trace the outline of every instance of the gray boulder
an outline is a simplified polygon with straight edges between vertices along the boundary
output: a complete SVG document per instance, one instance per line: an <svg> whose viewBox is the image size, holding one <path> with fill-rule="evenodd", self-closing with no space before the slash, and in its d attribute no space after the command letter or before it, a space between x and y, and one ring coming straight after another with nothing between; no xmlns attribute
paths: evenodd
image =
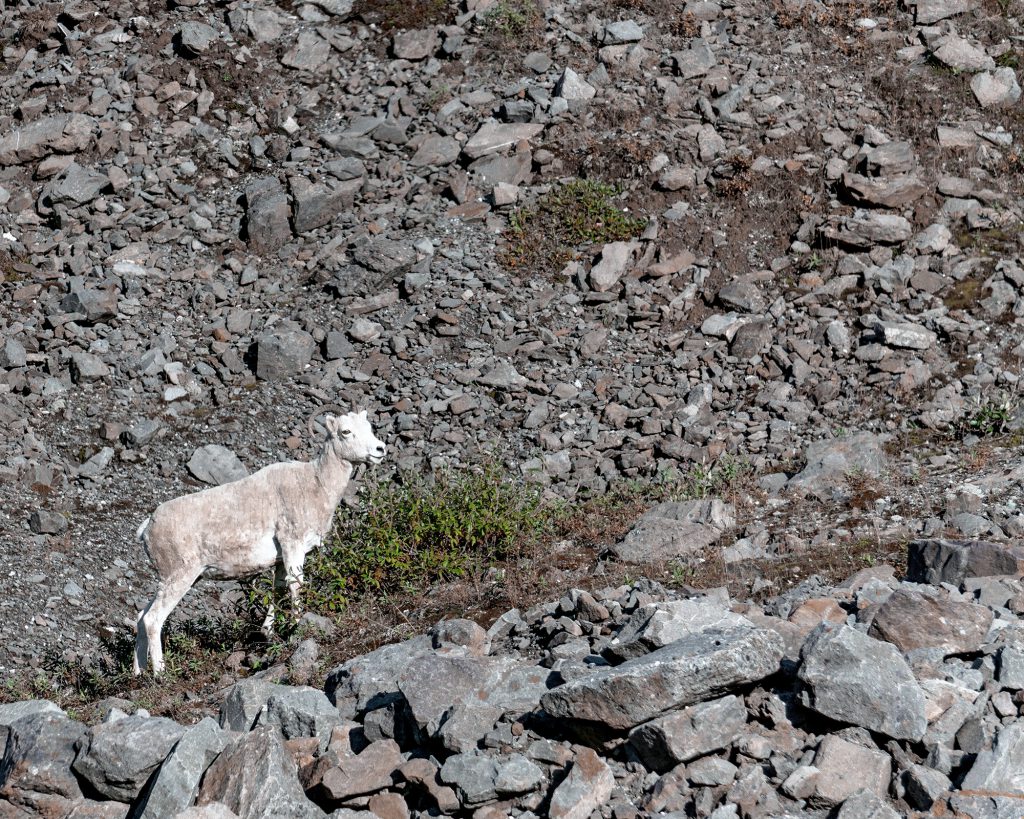
<svg viewBox="0 0 1024 819"><path fill-rule="evenodd" d="M587 819L610 799L615 783L614 775L610 767L589 748L579 748L567 775L552 793L548 814L551 819Z"/></svg>
<svg viewBox="0 0 1024 819"><path fill-rule="evenodd" d="M417 725L432 735L438 730L443 717L453 706L468 704L488 705L517 716L536 709L543 694L548 690L547 679L550 672L540 667L525 665L508 658L445 655L431 652L413 660L399 679L398 686L409 705L410 712Z"/></svg>
<svg viewBox="0 0 1024 819"><path fill-rule="evenodd" d="M814 442L808 445L805 452L806 465L802 471L788 481L787 489L808 493L823 499L830 499L834 491L845 486L846 476L855 471L869 475L878 476L885 467L886 459L883 447L884 437L865 432L840 439L832 439Z"/></svg>
<svg viewBox="0 0 1024 819"><path fill-rule="evenodd" d="M298 328L279 328L262 335L257 342L256 359L256 374L259 378L271 381L287 379L300 373L309 364L316 349L316 343L310 334Z"/></svg>
<svg viewBox="0 0 1024 819"><path fill-rule="evenodd" d="M83 740L73 765L74 771L107 798L131 803L139 794L148 779L183 735L185 728L167 718L134 715L93 726Z"/></svg>
<svg viewBox="0 0 1024 819"><path fill-rule="evenodd" d="M188 471L196 478L202 482L216 486L234 481L247 476L250 473L234 452L226 447L216 444L209 444L200 447L195 450L187 464Z"/></svg>
<svg viewBox="0 0 1024 819"><path fill-rule="evenodd" d="M78 779L72 771L76 744L85 737L88 730L85 726L47 708L34 704L29 710L34 712L15 720L9 725L4 755L0 760L0 797L23 809L30 815L66 815L72 803L84 797Z"/></svg>
<svg viewBox="0 0 1024 819"><path fill-rule="evenodd" d="M399 680L416 657L432 651L432 638L427 635L419 635L403 642L383 646L364 655L354 658L335 668L328 674L324 689L327 696L338 707L340 715L349 719L362 718L367 712L382 708L403 698L400 692Z"/></svg>
<svg viewBox="0 0 1024 819"><path fill-rule="evenodd" d="M212 718L207 717L186 731L171 750L133 807L129 819L160 819L177 814L192 805L198 794L200 781L204 773L217 756L233 740L233 735L222 730Z"/></svg>
<svg viewBox="0 0 1024 819"><path fill-rule="evenodd" d="M658 562L689 554L700 552L715 542L724 532L735 524L735 513L731 506L717 499L706 500L672 501L661 503L650 510L639 520L620 542L611 547L610 553L619 560L630 563Z"/></svg>
<svg viewBox="0 0 1024 819"><path fill-rule="evenodd" d="M333 728L343 722L336 708L322 691L313 688L285 686L283 691L271 695L267 700L266 707L257 719L257 725L277 726L286 740L302 737L319 737L321 750L326 749Z"/></svg>
<svg viewBox="0 0 1024 819"><path fill-rule="evenodd" d="M321 819L323 812L307 799L298 780L296 764L284 747L276 729L260 727L243 736L225 749L216 759L203 776L197 800L199 806L219 802L241 817L274 817L278 819Z"/></svg>
<svg viewBox="0 0 1024 819"><path fill-rule="evenodd" d="M227 730L246 732L252 729L268 701L274 695L286 695L289 687L257 678L249 678L234 684L228 692L221 706L218 723Z"/></svg>
<svg viewBox="0 0 1024 819"><path fill-rule="evenodd" d="M1024 574L1024 547L1012 544L973 540L958 540L927 539L912 541L908 547L907 581L937 585L943 582L960 585L968 578Z"/></svg>
<svg viewBox="0 0 1024 819"><path fill-rule="evenodd" d="M1014 722L1001 728L991 750L981 750L960 788L965 791L1000 792L1004 794L1024 795L1024 723Z"/></svg>
<svg viewBox="0 0 1024 819"><path fill-rule="evenodd" d="M665 714L635 728L629 735L629 743L638 756L649 769L661 772L669 770L679 764L729 746L743 730L747 720L747 712L741 697L731 696L693 705L676 712Z"/></svg>
<svg viewBox="0 0 1024 819"><path fill-rule="evenodd" d="M824 623L810 634L801 652L802 660L798 676L807 687L802 695L804 704L815 711L836 720L867 728L897 739L920 740L927 728L924 695L905 660L894 646L874 639L849 626Z"/></svg>
<svg viewBox="0 0 1024 819"><path fill-rule="evenodd" d="M623 626L605 652L606 656L622 661L634 658L658 649L689 635L711 628L727 628L749 626L751 622L742 616L729 611L725 603L708 597L653 603L637 608Z"/></svg>
<svg viewBox="0 0 1024 819"><path fill-rule="evenodd" d="M628 661L617 667L601 670L554 689L541 698L543 708L550 715L601 731L626 731L667 711L722 696L738 686L758 681L776 672L783 656L782 639L773 631L748 627L714 628L690 635L654 652Z"/></svg>
<svg viewBox="0 0 1024 819"><path fill-rule="evenodd" d="M945 590L923 588L919 591L905 587L896 590L879 608L875 614L869 630L871 636L892 643L905 653L919 649L941 649L947 654L973 652L979 650L986 640L994 615L987 607L966 601L953 599Z"/></svg>
<svg viewBox="0 0 1024 819"><path fill-rule="evenodd" d="M291 228L290 224L291 210L284 188L276 177L269 177L251 181L244 190L247 204L247 216L246 231L249 244L253 251L260 254L267 255L275 252L291 239Z"/></svg>

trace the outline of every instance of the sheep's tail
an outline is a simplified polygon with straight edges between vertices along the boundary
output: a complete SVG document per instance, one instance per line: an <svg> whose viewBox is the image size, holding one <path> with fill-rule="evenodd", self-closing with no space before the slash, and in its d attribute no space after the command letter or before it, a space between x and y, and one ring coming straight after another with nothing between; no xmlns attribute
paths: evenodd
<svg viewBox="0 0 1024 819"><path fill-rule="evenodd" d="M148 539L146 536L152 521L152 517L147 517L141 524L136 533L136 539L141 542L148 556L149 556L148 545Z"/></svg>

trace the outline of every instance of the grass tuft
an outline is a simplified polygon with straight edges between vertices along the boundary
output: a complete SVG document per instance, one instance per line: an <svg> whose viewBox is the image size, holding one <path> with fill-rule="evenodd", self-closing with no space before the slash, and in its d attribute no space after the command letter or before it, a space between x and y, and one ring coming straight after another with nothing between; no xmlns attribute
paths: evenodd
<svg viewBox="0 0 1024 819"><path fill-rule="evenodd" d="M645 218L634 216L619 208L613 201L618 192L613 186L595 180L575 179L555 187L532 208L520 208L512 213L508 233L508 244L502 261L510 268L528 268L537 272L553 272L577 256L584 246L627 240L640 235L648 223Z"/></svg>

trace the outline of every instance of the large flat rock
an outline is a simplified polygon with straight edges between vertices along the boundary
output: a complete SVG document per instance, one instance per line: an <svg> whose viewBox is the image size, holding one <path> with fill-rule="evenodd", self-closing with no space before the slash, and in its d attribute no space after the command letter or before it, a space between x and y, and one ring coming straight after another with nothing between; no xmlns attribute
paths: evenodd
<svg viewBox="0 0 1024 819"><path fill-rule="evenodd" d="M711 629L690 635L654 652L574 681L548 692L540 699L544 710L552 716L618 731L626 731L667 711L728 694L738 686L758 681L776 672L783 655L782 639L773 631L748 627Z"/></svg>

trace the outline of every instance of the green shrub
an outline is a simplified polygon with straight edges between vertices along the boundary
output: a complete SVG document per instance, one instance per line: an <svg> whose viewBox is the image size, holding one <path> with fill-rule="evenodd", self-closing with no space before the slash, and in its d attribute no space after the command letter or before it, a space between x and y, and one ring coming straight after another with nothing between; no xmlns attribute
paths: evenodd
<svg viewBox="0 0 1024 819"><path fill-rule="evenodd" d="M302 601L306 609L325 613L342 610L353 597L365 592L421 591L434 582L456 578L492 562L513 559L524 549L535 542L553 521L553 508L543 502L540 491L510 477L496 461L475 469L442 470L429 477L404 475L399 483L385 481L362 488L356 509L340 508L334 526L323 547L310 553L306 558ZM249 587L249 599L256 610L265 609L271 598L272 579L264 575Z"/></svg>
<svg viewBox="0 0 1024 819"><path fill-rule="evenodd" d="M534 208L519 208L511 214L507 235L508 243L502 260L510 267L525 267L548 273L576 257L582 247L633 238L641 234L647 223L645 218L633 216L619 208L613 200L618 192L613 186L594 180L576 179L557 186L539 200Z"/></svg>

